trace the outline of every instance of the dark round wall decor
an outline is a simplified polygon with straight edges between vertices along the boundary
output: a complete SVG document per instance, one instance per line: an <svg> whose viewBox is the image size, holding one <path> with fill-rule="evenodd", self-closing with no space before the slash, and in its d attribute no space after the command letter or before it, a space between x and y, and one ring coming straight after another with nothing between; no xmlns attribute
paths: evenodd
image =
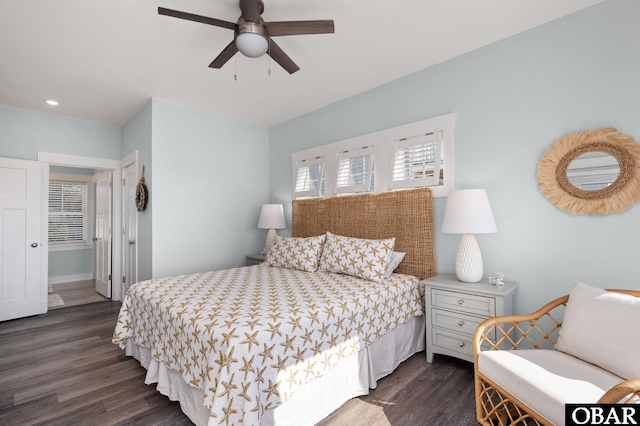
<svg viewBox="0 0 640 426"><path fill-rule="evenodd" d="M142 170L142 176L136 187L136 207L139 212L145 210L148 197L148 190L145 184L144 171L144 164Z"/></svg>

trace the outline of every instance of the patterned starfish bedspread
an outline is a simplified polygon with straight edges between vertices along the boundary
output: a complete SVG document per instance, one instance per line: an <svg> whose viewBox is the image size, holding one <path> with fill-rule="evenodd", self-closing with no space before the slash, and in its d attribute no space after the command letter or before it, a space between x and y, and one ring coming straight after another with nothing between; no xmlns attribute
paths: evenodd
<svg viewBox="0 0 640 426"><path fill-rule="evenodd" d="M342 359L355 353L409 318L423 314L422 291L416 276L394 274L380 284L345 275L320 271L312 273L282 268L259 265L233 269L144 281L131 286L124 300L112 341L124 349L127 338L150 350L154 358L181 374L185 382L203 391L204 405L210 409L209 425L228 424L258 425L264 411L285 402L299 387L328 371Z"/></svg>

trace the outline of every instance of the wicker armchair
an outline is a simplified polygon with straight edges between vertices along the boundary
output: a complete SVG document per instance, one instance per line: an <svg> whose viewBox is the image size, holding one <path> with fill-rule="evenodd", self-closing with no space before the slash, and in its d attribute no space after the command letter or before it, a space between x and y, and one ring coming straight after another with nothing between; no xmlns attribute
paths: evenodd
<svg viewBox="0 0 640 426"><path fill-rule="evenodd" d="M476 411L477 421L483 425L551 425L546 419L486 377L478 370L478 356L482 351L493 350L546 349L553 349L562 325L562 315L570 295L565 295L547 304L532 314L496 317L485 320L476 329L473 340L475 379ZM640 401L640 377L621 382L607 391L597 403L630 403ZM635 296L640 298L640 291L630 290L610 290Z"/></svg>

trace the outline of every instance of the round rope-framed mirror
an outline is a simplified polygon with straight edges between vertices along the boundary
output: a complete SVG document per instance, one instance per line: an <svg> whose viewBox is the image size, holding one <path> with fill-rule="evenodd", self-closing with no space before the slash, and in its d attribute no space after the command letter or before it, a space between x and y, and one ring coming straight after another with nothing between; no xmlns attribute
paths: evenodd
<svg viewBox="0 0 640 426"><path fill-rule="evenodd" d="M543 154L538 165L537 176L540 192L552 203L562 210L574 214L601 214L620 213L628 209L640 199L640 145L630 136L620 133L616 128L604 128L567 134L559 139ZM581 161L590 164L588 168L575 165Z"/></svg>

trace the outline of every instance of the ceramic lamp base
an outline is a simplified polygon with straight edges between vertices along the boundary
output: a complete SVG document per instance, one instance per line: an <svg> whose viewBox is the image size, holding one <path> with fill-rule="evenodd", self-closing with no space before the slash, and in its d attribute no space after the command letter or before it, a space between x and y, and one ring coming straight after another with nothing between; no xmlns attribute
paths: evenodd
<svg viewBox="0 0 640 426"><path fill-rule="evenodd" d="M269 229L267 235L264 248L262 250L261 254L266 255L269 251L275 240L277 234L275 229Z"/></svg>
<svg viewBox="0 0 640 426"><path fill-rule="evenodd" d="M476 239L473 234L463 234L456 255L456 276L459 281L471 283L479 282L482 278L483 274L483 263L481 253Z"/></svg>

